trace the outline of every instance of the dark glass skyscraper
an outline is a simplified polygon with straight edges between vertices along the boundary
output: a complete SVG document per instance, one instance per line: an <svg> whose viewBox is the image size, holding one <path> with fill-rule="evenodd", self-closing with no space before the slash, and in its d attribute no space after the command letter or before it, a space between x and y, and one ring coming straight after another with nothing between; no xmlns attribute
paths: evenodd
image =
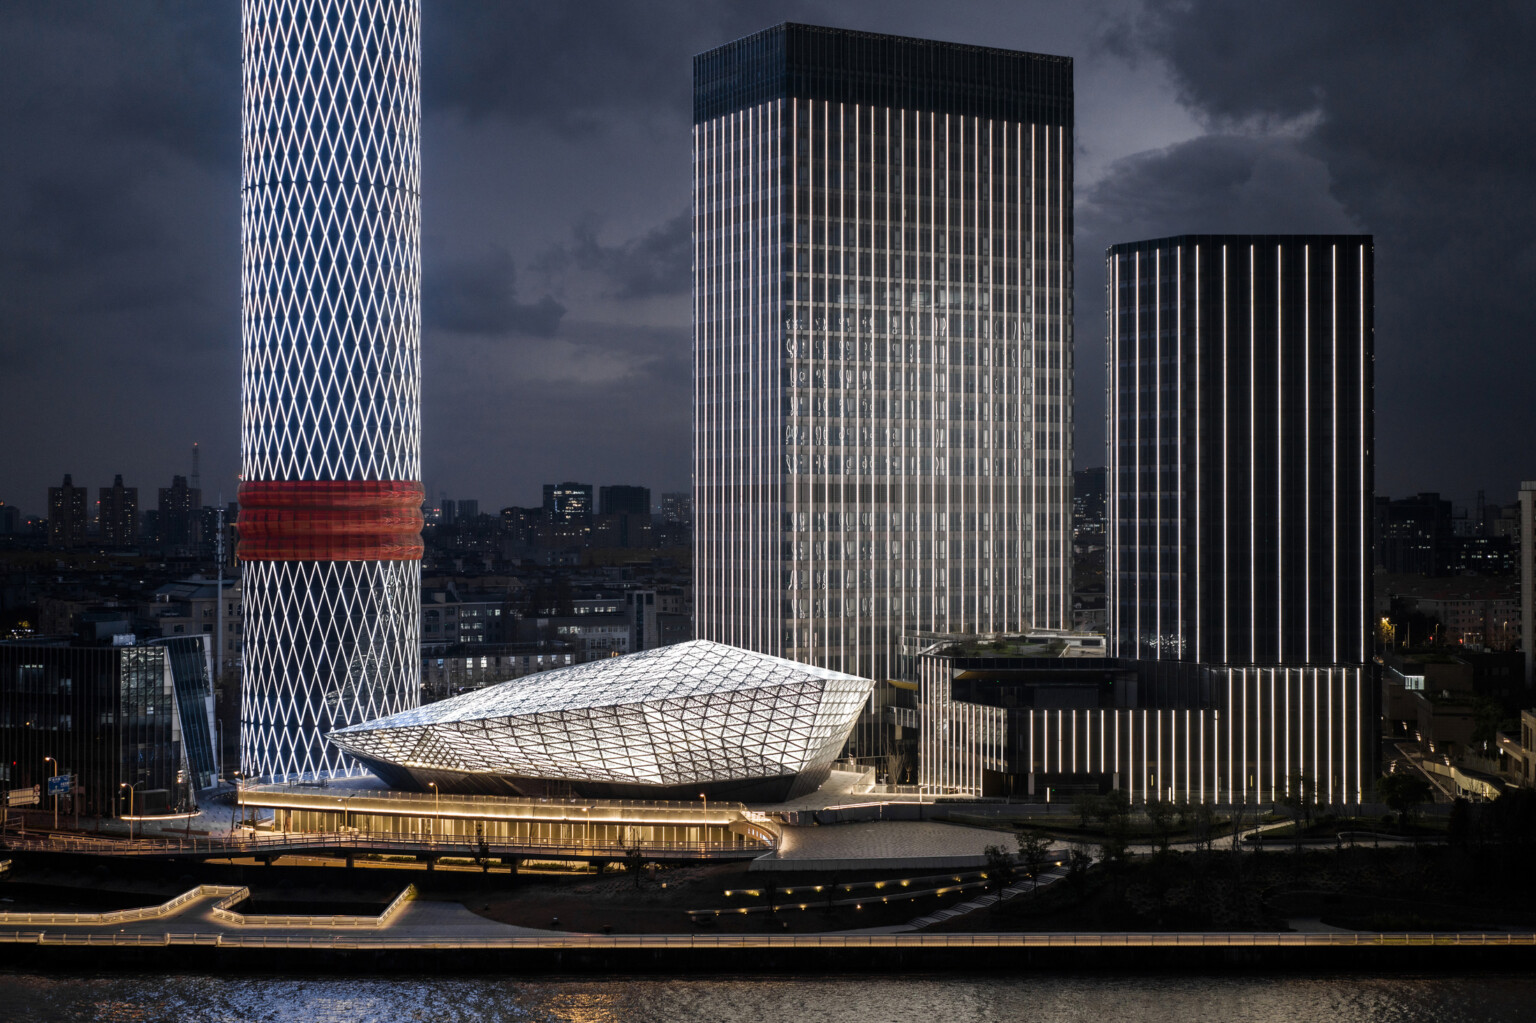
<svg viewBox="0 0 1536 1023"><path fill-rule="evenodd" d="M1111 655L1202 667L1198 672L1167 670L1144 696L1144 706L1211 710L1184 743L1217 754L1224 798L1272 799L1300 772L1326 801L1355 800L1374 780L1375 690L1362 678L1370 659L1373 492L1373 242L1369 236L1192 235L1112 246L1108 258L1108 602Z"/></svg>
<svg viewBox="0 0 1536 1023"><path fill-rule="evenodd" d="M1014 632L1069 624L1072 304L1073 64L1066 58L786 23L695 57L695 564L697 636L876 679L889 677L905 636Z"/></svg>
<svg viewBox="0 0 1536 1023"><path fill-rule="evenodd" d="M1113 653L1123 656L1225 663L1364 663L1370 659L1368 626L1373 503L1372 416L1372 243L1369 236L1187 236L1114 246L1109 256L1110 451Z"/></svg>

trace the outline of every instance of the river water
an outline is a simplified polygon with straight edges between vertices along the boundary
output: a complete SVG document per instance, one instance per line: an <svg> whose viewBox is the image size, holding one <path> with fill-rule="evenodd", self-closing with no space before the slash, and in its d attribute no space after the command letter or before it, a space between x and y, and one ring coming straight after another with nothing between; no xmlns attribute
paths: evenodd
<svg viewBox="0 0 1536 1023"><path fill-rule="evenodd" d="M1332 976L1326 978L1199 976L848 977L551 979L484 977L353 978L217 977L207 975L60 977L0 972L0 1021L34 1021L266 1023L396 1023L402 1021L485 1023L504 1020L526 1023L752 1023L783 1020L798 1023L1106 1023L1124 1020L1140 1023L1308 1023L1352 1023L1525 1021L1536 1018L1536 979L1510 976L1428 977Z"/></svg>

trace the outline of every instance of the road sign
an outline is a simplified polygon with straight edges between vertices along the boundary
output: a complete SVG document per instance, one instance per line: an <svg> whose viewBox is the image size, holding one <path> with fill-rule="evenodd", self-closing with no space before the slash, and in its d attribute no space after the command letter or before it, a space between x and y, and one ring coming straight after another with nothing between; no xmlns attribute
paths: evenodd
<svg viewBox="0 0 1536 1023"><path fill-rule="evenodd" d="M50 776L46 781L46 795L55 797L68 795L72 787L72 775L67 775Z"/></svg>
<svg viewBox="0 0 1536 1023"><path fill-rule="evenodd" d="M28 788L15 789L9 790L7 802L10 807L17 807L35 805L41 801L41 794L39 785Z"/></svg>

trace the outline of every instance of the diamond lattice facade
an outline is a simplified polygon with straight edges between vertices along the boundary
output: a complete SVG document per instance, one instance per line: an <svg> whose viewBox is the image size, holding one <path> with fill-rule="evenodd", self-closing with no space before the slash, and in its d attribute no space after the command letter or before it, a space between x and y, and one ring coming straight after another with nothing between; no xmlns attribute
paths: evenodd
<svg viewBox="0 0 1536 1023"><path fill-rule="evenodd" d="M242 767L247 774L279 778L340 771L351 767L322 737L336 727L413 706L417 702L422 490L420 476L419 6L415 0L246 0L243 7L244 83L242 191L243 396L240 543L246 601L243 643Z"/></svg>
<svg viewBox="0 0 1536 1023"><path fill-rule="evenodd" d="M991 633L1064 627L1069 621L1072 322L1073 90L1070 58L789 24L767 30L694 58L696 635L880 679L896 674L900 645L911 634Z"/></svg>
<svg viewBox="0 0 1536 1023"><path fill-rule="evenodd" d="M870 680L707 641L696 641L545 672L330 733L331 742L396 787L421 789L434 782L443 791L515 792L527 795L576 793L591 797L695 798L699 795L772 800L812 790L825 779L874 683Z"/></svg>

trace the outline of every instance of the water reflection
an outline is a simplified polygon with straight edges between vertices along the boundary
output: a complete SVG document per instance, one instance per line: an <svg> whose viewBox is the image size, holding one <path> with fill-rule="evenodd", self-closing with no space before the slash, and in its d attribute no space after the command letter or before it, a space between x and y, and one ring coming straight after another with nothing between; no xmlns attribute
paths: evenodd
<svg viewBox="0 0 1536 1023"><path fill-rule="evenodd" d="M508 978L224 978L209 976L62 978L0 973L0 1020L56 1021L238 1023L363 1023L524 1021L531 1023L752 1023L762 1020L792 1020L796 1023L1103 1023L1115 1019L1152 1023L1307 1023L1463 1023L1529 1020L1536 980L1522 977L1426 978L1334 977L1315 979L1280 977L989 977L822 978L772 977L660 980L652 978L532 980Z"/></svg>

